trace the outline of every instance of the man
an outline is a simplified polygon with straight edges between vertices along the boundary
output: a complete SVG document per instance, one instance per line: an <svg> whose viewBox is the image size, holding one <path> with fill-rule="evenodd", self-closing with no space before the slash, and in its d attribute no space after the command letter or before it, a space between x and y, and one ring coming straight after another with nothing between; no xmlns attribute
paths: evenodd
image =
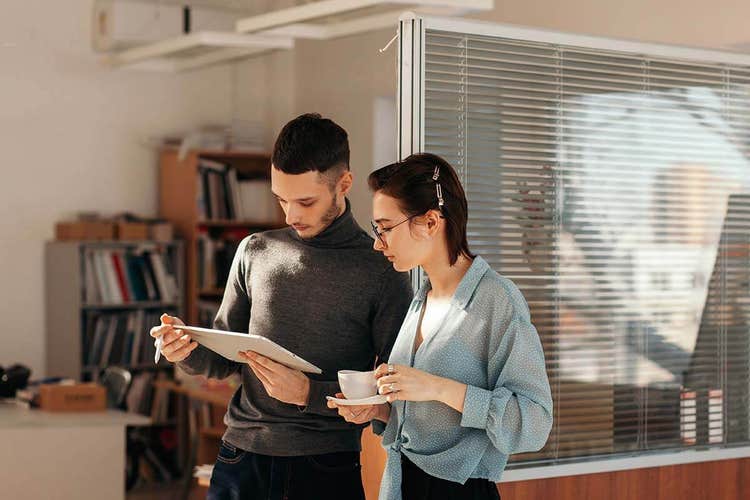
<svg viewBox="0 0 750 500"><path fill-rule="evenodd" d="M222 303L214 323L214 328L264 335L321 368L323 375L308 375L248 351L245 364L227 360L191 340L173 327L182 323L178 318L162 315L162 324L151 330L152 337L163 336L162 354L187 372L221 379L239 371L243 382L231 400L225 419L227 427L211 480L208 499L304 499L331 498L364 499L359 462L361 427L346 422L327 406L325 396L338 393L337 373L338 369L371 370L377 360L386 361L413 295L407 275L395 272L389 262L373 249L373 239L355 222L346 196L352 186L347 133L332 121L315 114L305 114L286 124L275 143L271 168L272 189L286 215L287 228L255 234L243 239L233 260Z"/></svg>

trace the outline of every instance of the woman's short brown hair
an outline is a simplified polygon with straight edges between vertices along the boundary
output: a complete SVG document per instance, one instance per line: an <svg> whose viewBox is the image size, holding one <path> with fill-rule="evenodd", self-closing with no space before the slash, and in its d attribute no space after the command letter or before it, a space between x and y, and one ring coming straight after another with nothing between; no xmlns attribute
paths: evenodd
<svg viewBox="0 0 750 500"><path fill-rule="evenodd" d="M468 205L464 190L456 172L450 164L439 156L429 153L418 153L410 156L401 161L390 164L371 173L368 178L368 185L373 192L380 192L395 199L403 212L410 217L421 215L432 209L439 210L446 221L446 236L451 266L455 264L460 254L470 258L475 257L469 250L466 233L468 214ZM441 191L443 202L440 206L438 195Z"/></svg>

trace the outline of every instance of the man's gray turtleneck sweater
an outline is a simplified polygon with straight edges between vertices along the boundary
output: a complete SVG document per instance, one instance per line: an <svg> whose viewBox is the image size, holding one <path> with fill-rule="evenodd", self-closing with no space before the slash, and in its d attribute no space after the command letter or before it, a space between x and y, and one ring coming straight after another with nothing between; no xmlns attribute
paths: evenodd
<svg viewBox="0 0 750 500"><path fill-rule="evenodd" d="M371 370L376 360L387 360L412 296L408 274L396 272L385 258L373 249L373 239L361 229L353 217L347 200L346 211L318 236L302 240L292 228L253 234L242 241L234 258L221 306L213 325L217 329L258 334L266 337L321 368L323 375L308 375L311 379L309 400L306 408L281 402L269 396L261 383L246 364L228 360L199 345L179 366L189 373L221 379L239 371L242 382L231 401L224 419L228 428L223 438L234 447L260 454L278 456L296 456L360 450L361 427L350 424L326 406L326 396L338 393L337 371L342 369Z"/></svg>

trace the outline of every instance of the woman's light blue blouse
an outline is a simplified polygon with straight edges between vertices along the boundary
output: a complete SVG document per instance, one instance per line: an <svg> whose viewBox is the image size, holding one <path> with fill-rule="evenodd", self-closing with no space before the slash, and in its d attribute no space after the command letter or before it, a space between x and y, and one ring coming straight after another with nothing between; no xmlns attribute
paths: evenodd
<svg viewBox="0 0 750 500"><path fill-rule="evenodd" d="M374 431L383 436L382 444L387 449L387 462L381 485L380 500L401 500L401 454L405 455L429 475L464 484L469 478L484 478L498 482L510 454L538 450L546 443L552 424L552 400L541 343L535 327L531 324L529 310L524 298L513 282L499 275L480 257L476 257L458 286L442 325L412 353L421 310L431 286L426 280L413 300L389 358L389 363L405 365L467 384L463 414L440 402L412 402L398 401L393 404L388 425L373 421Z"/></svg>

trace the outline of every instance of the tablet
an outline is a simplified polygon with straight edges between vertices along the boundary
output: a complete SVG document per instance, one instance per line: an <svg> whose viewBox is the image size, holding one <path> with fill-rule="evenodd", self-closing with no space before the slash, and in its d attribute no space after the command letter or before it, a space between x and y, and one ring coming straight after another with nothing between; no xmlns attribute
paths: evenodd
<svg viewBox="0 0 750 500"><path fill-rule="evenodd" d="M288 367L305 372L320 374L322 370L267 338L253 334L232 332L189 326L175 325L174 328L189 333L191 338L200 344L228 359L239 362L247 362L239 356L237 352L250 350L269 358Z"/></svg>

